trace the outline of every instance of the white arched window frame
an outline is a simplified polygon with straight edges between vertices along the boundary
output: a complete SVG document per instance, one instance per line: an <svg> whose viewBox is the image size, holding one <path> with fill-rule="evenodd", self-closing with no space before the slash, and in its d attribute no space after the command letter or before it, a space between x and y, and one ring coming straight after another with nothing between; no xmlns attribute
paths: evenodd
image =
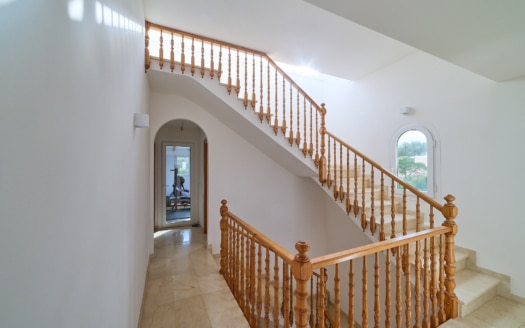
<svg viewBox="0 0 525 328"><path fill-rule="evenodd" d="M397 176L398 162L397 150L398 148L398 141L403 134L409 131L419 131L425 135L427 142L427 191L425 192L429 197L436 198L441 194L440 179L440 150L439 146L440 144L437 133L434 129L422 124L416 123L404 125L395 132L392 138L391 145L391 172Z"/></svg>

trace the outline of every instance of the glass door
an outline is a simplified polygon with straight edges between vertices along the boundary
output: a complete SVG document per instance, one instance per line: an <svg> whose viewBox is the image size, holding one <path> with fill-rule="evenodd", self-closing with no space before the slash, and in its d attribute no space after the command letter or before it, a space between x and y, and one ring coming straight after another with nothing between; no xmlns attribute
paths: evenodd
<svg viewBox="0 0 525 328"><path fill-rule="evenodd" d="M163 147L163 153L164 157L163 164L163 195L165 200L165 204L163 214L164 217L161 226L172 225L189 225L193 224L192 216L191 187L191 146L187 145L173 144L165 144Z"/></svg>

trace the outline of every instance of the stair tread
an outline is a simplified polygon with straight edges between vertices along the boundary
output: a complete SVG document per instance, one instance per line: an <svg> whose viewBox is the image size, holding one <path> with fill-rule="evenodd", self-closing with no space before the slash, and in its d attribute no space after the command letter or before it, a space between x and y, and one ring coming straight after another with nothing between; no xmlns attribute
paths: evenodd
<svg viewBox="0 0 525 328"><path fill-rule="evenodd" d="M456 287L455 292L459 299L462 303L466 304L474 300L482 295L486 292L496 287L500 282L500 280L489 275L478 272L468 269L464 269L457 272L455 278L456 283Z"/></svg>

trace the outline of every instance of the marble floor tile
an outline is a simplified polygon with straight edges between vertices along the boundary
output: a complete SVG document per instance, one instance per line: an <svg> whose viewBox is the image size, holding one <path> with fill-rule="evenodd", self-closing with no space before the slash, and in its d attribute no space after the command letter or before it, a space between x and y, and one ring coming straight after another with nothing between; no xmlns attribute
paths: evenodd
<svg viewBox="0 0 525 328"><path fill-rule="evenodd" d="M142 306L140 328L180 327L213 328L218 327L245 328L249 326L223 278L219 273L219 267L214 258L206 247L206 237L198 226L179 229L169 230L157 234L154 241L155 252L150 261Z"/></svg>

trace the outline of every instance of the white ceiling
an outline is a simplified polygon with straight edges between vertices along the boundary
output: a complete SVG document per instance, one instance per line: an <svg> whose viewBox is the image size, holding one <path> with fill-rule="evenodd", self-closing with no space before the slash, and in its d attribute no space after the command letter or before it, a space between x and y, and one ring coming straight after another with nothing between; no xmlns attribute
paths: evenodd
<svg viewBox="0 0 525 328"><path fill-rule="evenodd" d="M309 0L144 0L146 19L152 22L244 46L268 53L276 61L299 66L309 66L323 73L357 81L368 74L388 66L418 51L423 51L495 81L502 81L525 77L525 1L519 0Z"/></svg>

